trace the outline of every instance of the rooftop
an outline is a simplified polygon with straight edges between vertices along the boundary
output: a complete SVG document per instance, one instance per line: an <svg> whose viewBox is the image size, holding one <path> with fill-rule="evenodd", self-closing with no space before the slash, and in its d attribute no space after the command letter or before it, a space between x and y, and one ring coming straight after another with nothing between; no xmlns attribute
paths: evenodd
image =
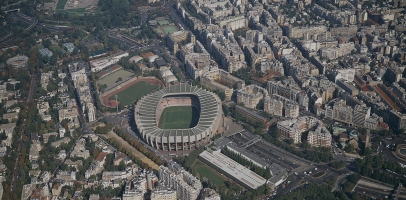
<svg viewBox="0 0 406 200"><path fill-rule="evenodd" d="M210 163L229 175L243 183L243 184L251 189L255 189L265 184L266 183L266 179L265 179L247 168L234 161L218 151L214 151L210 152L207 150L198 155L206 161Z"/></svg>

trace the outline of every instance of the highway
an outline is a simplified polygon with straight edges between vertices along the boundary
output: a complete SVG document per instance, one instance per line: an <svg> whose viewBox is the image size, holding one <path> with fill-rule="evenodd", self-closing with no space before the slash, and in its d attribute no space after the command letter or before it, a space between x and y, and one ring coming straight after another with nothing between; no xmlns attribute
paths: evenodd
<svg viewBox="0 0 406 200"><path fill-rule="evenodd" d="M26 28L26 30L30 30L36 26L40 26L49 30L52 32L57 32L66 29L74 29L74 28L66 26L60 26L50 25L42 23L39 23L37 19L23 14L17 11L13 12L9 12L9 13L13 18L24 22L30 24L29 27ZM18 36L22 33L15 34L11 32L7 38L2 38L2 40L0 40L0 44L4 44L13 40L14 39L18 38Z"/></svg>

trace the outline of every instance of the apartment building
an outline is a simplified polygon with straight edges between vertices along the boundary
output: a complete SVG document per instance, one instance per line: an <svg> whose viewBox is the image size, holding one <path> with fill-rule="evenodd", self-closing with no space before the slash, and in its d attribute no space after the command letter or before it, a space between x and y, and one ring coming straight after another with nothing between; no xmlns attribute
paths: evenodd
<svg viewBox="0 0 406 200"><path fill-rule="evenodd" d="M277 128L281 135L285 138L292 138L295 144L296 143L300 143L301 141L301 134L306 131L312 129L317 125L323 125L323 123L316 118L311 116L304 116L296 119L294 119L283 121L279 121L277 124Z"/></svg>
<svg viewBox="0 0 406 200"><path fill-rule="evenodd" d="M261 100L267 96L268 96L268 91L263 88L259 86L255 85L249 85L244 88L237 90L237 103L243 103L244 105L245 106L249 108L255 108Z"/></svg>
<svg viewBox="0 0 406 200"><path fill-rule="evenodd" d="M179 165L175 162L171 161L168 163L168 167L162 166L159 167L159 173L160 181L162 181L162 184L172 189L176 190L177 199L184 200L194 200L198 198L201 188L202 190L202 185L200 181L195 177L185 170Z"/></svg>
<svg viewBox="0 0 406 200"><path fill-rule="evenodd" d="M233 93L234 89L240 89L244 87L245 87L245 81L242 80L234 76L233 76L228 72L224 70L220 69L212 71L208 72L207 72L200 77L200 81L202 85L213 90L219 90L222 92L224 92L227 100L231 100L231 97Z"/></svg>

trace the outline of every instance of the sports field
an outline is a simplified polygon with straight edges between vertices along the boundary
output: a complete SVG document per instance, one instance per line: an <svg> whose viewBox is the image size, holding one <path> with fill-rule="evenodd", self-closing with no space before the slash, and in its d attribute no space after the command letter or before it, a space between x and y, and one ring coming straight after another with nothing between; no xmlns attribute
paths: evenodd
<svg viewBox="0 0 406 200"><path fill-rule="evenodd" d="M167 20L160 20L162 21L158 21L159 25L168 25L170 22Z"/></svg>
<svg viewBox="0 0 406 200"><path fill-rule="evenodd" d="M149 93L153 90L157 89L159 87L156 85L151 85L147 83L142 81L142 82L137 83L117 93L118 98L117 99L120 103L124 105L128 105L135 101L139 99L143 96ZM109 100L115 100L115 95L114 95L110 97Z"/></svg>
<svg viewBox="0 0 406 200"><path fill-rule="evenodd" d="M154 30L159 34L163 36L164 36L164 34L160 27L154 28Z"/></svg>
<svg viewBox="0 0 406 200"><path fill-rule="evenodd" d="M108 76L102 78L97 81L97 84L101 86L102 85L106 84L107 86L108 87L113 86L118 80L121 77L122 80L124 80L129 77L135 74L128 71L121 69L117 71L112 73L113 74L107 75Z"/></svg>
<svg viewBox="0 0 406 200"><path fill-rule="evenodd" d="M160 117L159 126L159 128L166 129L185 129L193 127L198 123L199 117L199 113L197 108L193 106L172 106L164 109Z"/></svg>
<svg viewBox="0 0 406 200"><path fill-rule="evenodd" d="M58 0L56 8L58 10L64 9L65 5L66 4L68 0Z"/></svg>
<svg viewBox="0 0 406 200"><path fill-rule="evenodd" d="M167 26L162 26L162 29L164 33L168 35L169 34L171 34L178 31L177 27L173 25L165 25Z"/></svg>

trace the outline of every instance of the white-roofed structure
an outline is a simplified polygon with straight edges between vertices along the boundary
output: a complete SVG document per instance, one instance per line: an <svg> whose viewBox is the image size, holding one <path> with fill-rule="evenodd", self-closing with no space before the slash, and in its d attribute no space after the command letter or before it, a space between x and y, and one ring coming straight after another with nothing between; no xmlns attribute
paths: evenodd
<svg viewBox="0 0 406 200"><path fill-rule="evenodd" d="M171 70L170 69L165 67L165 68L160 71L160 75L165 82L166 83L171 83L178 82L178 80Z"/></svg>
<svg viewBox="0 0 406 200"><path fill-rule="evenodd" d="M134 56L130 58L129 61L131 63L136 63L142 60L143 60L143 58L139 56Z"/></svg>
<svg viewBox="0 0 406 200"><path fill-rule="evenodd" d="M136 105L134 111L135 121L139 132L144 139L154 148L167 151L177 151L190 150L202 143L208 140L215 135L221 123L222 110L221 101L217 95L204 89L194 86L186 84L177 84L159 90L151 94L149 94L141 98ZM165 107L171 105L162 105L166 102L162 99L169 98L183 98L181 97L189 98L189 104L192 104L192 98L196 108L198 104L200 117L196 126L184 129L162 129L158 127L159 119L160 115Z"/></svg>
<svg viewBox="0 0 406 200"><path fill-rule="evenodd" d="M159 56L155 55L150 56L148 57L148 61L151 63L155 61L155 59L159 58Z"/></svg>
<svg viewBox="0 0 406 200"><path fill-rule="evenodd" d="M256 189L261 186L265 184L267 180L240 164L223 154L218 150L214 151L210 150L203 151L199 156L204 162L212 167L217 170L231 177L237 182L248 189Z"/></svg>

